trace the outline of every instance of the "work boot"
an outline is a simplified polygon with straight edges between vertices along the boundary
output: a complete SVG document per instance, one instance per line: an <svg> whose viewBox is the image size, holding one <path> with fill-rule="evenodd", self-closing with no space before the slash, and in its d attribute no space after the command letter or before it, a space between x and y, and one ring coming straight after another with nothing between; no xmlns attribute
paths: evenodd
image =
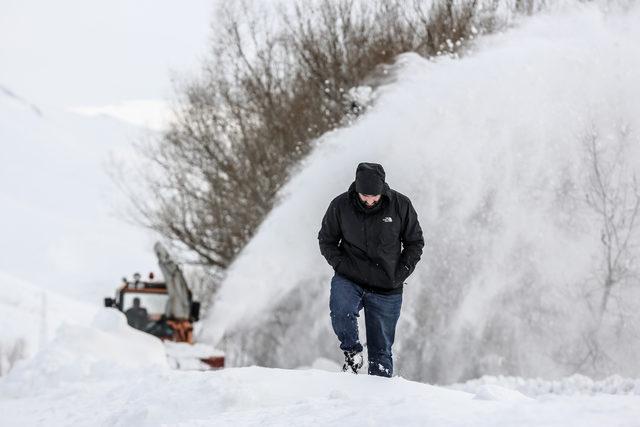
<svg viewBox="0 0 640 427"><path fill-rule="evenodd" d="M351 372L358 375L358 371L363 365L363 357L361 352L351 351L352 352L344 351L345 358L345 362L343 366L343 372Z"/></svg>

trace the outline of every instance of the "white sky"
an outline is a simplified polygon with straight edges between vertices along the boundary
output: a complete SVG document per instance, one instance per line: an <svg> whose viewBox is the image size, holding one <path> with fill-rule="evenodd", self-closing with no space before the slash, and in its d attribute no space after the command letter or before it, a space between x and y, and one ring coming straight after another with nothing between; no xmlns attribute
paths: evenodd
<svg viewBox="0 0 640 427"><path fill-rule="evenodd" d="M35 103L68 106L89 103L108 104L125 99L165 98L171 95L170 70L193 69L204 52L215 0L135 0L90 1L82 0L41 1L27 0L4 0L0 6L0 82Z"/></svg>
<svg viewBox="0 0 640 427"><path fill-rule="evenodd" d="M5 274L77 297L93 300L100 295L108 295L123 275L157 269L151 248L155 238L148 231L126 224L119 215L125 201L105 172L109 156L131 156L133 142L148 135L166 115L165 103L173 97L172 76L195 73L206 51L215 0L164 0L108 1L64 0L60 1L4 0L0 4L0 85L38 107L44 115L40 117L0 92L0 269Z"/></svg>

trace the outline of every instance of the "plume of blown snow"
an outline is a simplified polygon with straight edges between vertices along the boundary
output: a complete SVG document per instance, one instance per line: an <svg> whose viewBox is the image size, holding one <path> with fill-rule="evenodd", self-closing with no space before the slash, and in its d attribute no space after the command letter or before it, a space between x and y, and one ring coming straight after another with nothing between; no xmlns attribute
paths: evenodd
<svg viewBox="0 0 640 427"><path fill-rule="evenodd" d="M339 357L336 338L331 335L326 296L333 272L320 255L316 236L330 199L347 190L359 161L379 162L386 168L388 185L410 197L418 213L427 241L423 258L405 288L404 304L394 347L399 372L409 377L447 383L486 374L564 376L587 368L579 364L583 328L590 314L585 288L592 285L601 257L600 225L584 204L584 185L590 172L582 139L587 129L599 133L604 149L612 148L622 126L631 138L623 157L633 171L640 160L637 135L640 130L640 31L640 7L611 11L596 4L584 4L535 16L514 30L481 39L472 54L460 59L442 58L430 61L408 52L397 59L395 81L374 91L374 106L352 126L326 134L280 194L281 203L275 207L230 269L206 322L202 338L216 344L223 339L228 349L242 348L243 358L228 357L231 364L258 363L280 366L308 363L318 357ZM618 342L610 332L611 367L628 376L640 373L638 359L631 356L638 344ZM273 333L273 324L279 327L271 345L250 343L240 335ZM627 333L632 336L640 322L637 311L625 310ZM618 297L630 304L639 301L638 291L622 288ZM276 358L266 353L286 347Z"/></svg>

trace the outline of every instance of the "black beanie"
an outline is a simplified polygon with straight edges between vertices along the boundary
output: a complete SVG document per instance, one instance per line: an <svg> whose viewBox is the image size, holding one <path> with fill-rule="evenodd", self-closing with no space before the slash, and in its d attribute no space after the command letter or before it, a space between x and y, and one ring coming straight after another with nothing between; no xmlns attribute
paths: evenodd
<svg viewBox="0 0 640 427"><path fill-rule="evenodd" d="M385 178L385 172L383 168L380 164L372 163L360 163L357 168L356 173L356 192L366 195L377 195L382 194Z"/></svg>

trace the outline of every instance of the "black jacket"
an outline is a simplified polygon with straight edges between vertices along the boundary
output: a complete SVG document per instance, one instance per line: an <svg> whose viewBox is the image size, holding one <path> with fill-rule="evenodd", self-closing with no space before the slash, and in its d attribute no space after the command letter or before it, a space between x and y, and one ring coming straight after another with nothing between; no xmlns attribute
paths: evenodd
<svg viewBox="0 0 640 427"><path fill-rule="evenodd" d="M379 202L372 208L365 207L358 196L353 182L346 193L338 195L331 203L323 219L318 236L321 253L336 272L342 275L368 290L380 293L401 293L404 281L414 270L421 256L424 243L422 232L416 213L409 198L389 188L388 184L384 183L384 189Z"/></svg>

